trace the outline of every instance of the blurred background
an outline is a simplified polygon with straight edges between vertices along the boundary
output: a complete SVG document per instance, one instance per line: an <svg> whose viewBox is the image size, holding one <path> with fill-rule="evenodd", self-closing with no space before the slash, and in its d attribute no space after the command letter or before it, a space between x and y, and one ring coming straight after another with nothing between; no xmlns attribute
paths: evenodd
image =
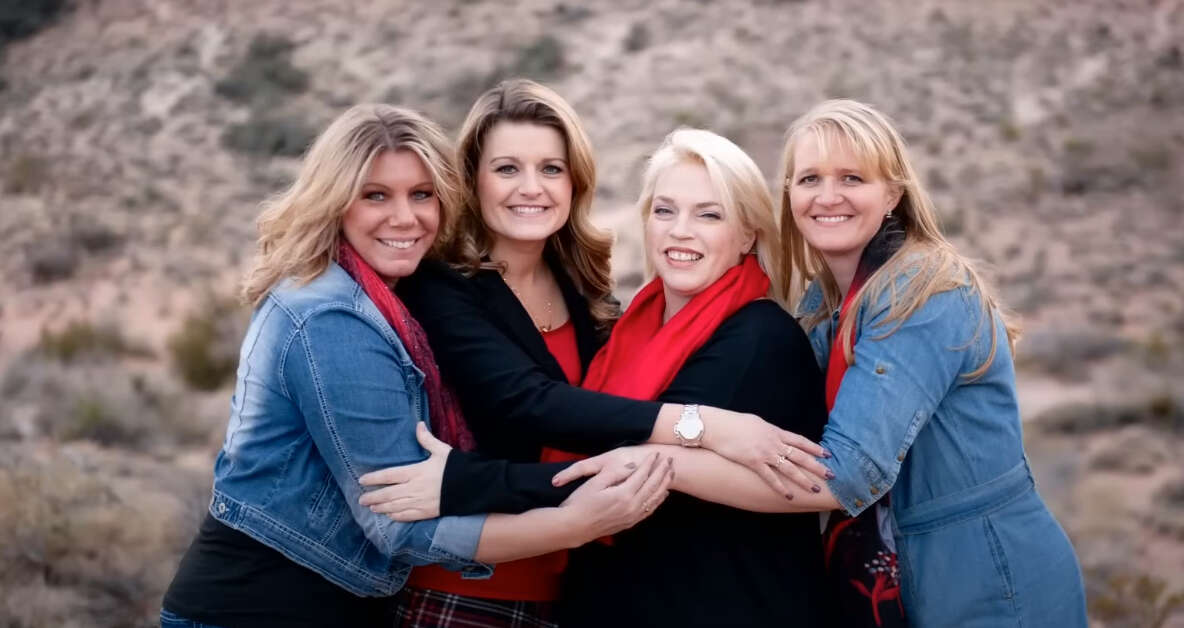
<svg viewBox="0 0 1184 628"><path fill-rule="evenodd" d="M1042 492L1072 538L1087 574L1091 616L1097 626L1184 626L1184 181L1184 2L1180 0L981 0L974 2L835 0L553 2L549 1L319 2L303 0L0 0L0 626L148 626L154 623L161 595L207 504L212 464L223 434L238 346L249 312L235 301L236 282L252 252L257 203L292 180L300 153L319 129L353 102L380 101L416 107L454 130L476 95L503 77L527 76L549 83L575 105L594 141L601 169L595 220L618 234L613 264L620 298L627 301L642 282L640 222L632 206L644 157L680 124L710 128L741 144L772 179L786 124L823 97L852 97L873 103L898 120L955 243L988 264L1008 304L1023 316L1026 331L1018 355L1027 447Z"/></svg>

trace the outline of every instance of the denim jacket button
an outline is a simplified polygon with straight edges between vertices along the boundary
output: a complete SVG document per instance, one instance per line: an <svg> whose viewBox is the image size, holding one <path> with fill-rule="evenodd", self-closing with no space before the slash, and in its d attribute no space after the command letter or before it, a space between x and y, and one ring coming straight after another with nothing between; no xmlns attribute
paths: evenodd
<svg viewBox="0 0 1184 628"><path fill-rule="evenodd" d="M227 507L225 503L223 502L219 502L216 507L218 514L225 514Z"/></svg>
<svg viewBox="0 0 1184 628"><path fill-rule="evenodd" d="M880 374L881 375L885 373L885 368L882 366L877 365L874 370L876 374Z"/></svg>
<svg viewBox="0 0 1184 628"><path fill-rule="evenodd" d="M902 454L898 454L897 459L898 461L903 462L903 461L905 458L905 454L901 453Z"/></svg>
<svg viewBox="0 0 1184 628"><path fill-rule="evenodd" d="M857 507L862 507L863 505L863 501L859 499L856 499L853 504Z"/></svg>
<svg viewBox="0 0 1184 628"><path fill-rule="evenodd" d="M879 489L875 486L871 486L873 487L870 487L870 492L872 495L876 495L879 493Z"/></svg>

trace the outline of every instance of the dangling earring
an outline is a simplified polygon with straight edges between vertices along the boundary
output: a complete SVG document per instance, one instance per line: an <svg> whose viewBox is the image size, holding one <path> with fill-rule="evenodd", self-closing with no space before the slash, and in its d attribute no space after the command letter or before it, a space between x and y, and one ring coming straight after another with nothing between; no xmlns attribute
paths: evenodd
<svg viewBox="0 0 1184 628"><path fill-rule="evenodd" d="M885 219L891 219L893 218L893 214L892 210L889 210L885 215Z"/></svg>

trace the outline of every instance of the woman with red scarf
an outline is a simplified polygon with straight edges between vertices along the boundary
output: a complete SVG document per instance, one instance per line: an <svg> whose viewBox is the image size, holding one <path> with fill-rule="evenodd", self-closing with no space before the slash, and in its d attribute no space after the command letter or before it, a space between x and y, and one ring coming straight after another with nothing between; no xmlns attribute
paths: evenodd
<svg viewBox="0 0 1184 628"><path fill-rule="evenodd" d="M770 275L779 271L780 255L771 199L759 169L743 151L726 139L706 131L685 129L672 132L653 156L645 173L639 206L644 221L646 259L658 276L638 293L591 365L583 386L637 399L706 404L760 415L777 426L819 439L825 419L822 379L805 333L770 295ZM614 537L612 545L594 544L578 550L569 570L562 612L563 626L829 626L829 604L821 586L822 548L816 515L764 513L743 509L744 504L726 499L707 501L694 497L695 484L711 482L693 473L696 454L733 464L703 449L666 447L676 456L675 494L648 520Z"/></svg>

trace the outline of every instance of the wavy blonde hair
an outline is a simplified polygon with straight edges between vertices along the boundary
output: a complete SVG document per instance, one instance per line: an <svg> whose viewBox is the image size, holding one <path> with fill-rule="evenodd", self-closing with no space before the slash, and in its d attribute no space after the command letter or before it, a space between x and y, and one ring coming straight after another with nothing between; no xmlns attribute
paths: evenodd
<svg viewBox="0 0 1184 628"><path fill-rule="evenodd" d="M879 174L902 195L892 211L906 232L902 247L873 273L852 299L854 309L879 300L886 290L890 292L889 311L884 324L896 323L882 337L890 335L934 294L966 286L980 294L985 316L979 321L989 323L991 342L989 354L978 368L964 376L971 379L983 375L994 359L997 348L995 317L1002 317L1012 351L1019 334L1019 325L1001 305L993 288L982 278L970 260L959 254L941 232L937 213L910 160L905 142L889 118L870 106L853 100L840 99L822 102L790 124L782 157L779 219L785 256L779 291L786 303L797 303L811 280L819 280L823 295L822 305L814 311L801 312L803 328L812 329L841 305L840 291L821 254L806 241L794 221L790 205L790 188L795 167L794 154L799 142L815 140L825 156L829 151L847 149L857 156L868 170ZM839 328L837 338L852 338L855 317L847 317ZM848 364L855 362L851 343L843 342L843 349ZM913 274L900 291L893 279L906 273Z"/></svg>
<svg viewBox="0 0 1184 628"><path fill-rule="evenodd" d="M637 206L644 224L648 220L652 207L657 179L669 168L680 163L692 163L704 166L726 212L735 213L739 218L742 227L756 235L753 247L748 253L755 253L762 268L771 280L770 295L784 306L777 288L781 283L782 257L773 202L764 177L756 163L738 146L726 138L707 130L682 128L669 133L648 161Z"/></svg>
<svg viewBox="0 0 1184 628"><path fill-rule="evenodd" d="M359 104L344 112L325 129L306 152L298 176L290 187L264 202L258 222L259 233L255 260L242 281L241 294L244 301L257 306L279 281L290 276L303 284L323 273L336 256L344 216L353 199L357 197L375 158L384 151L407 150L417 155L430 173L441 211L440 232L446 233L455 216L461 198L450 140L436 124L414 111L383 104Z"/></svg>
<svg viewBox="0 0 1184 628"><path fill-rule="evenodd" d="M457 161L462 184L463 204L455 228L442 248L446 260L459 270L469 276L483 268L492 268L504 273L504 267L483 260L492 250L493 235L483 221L477 190L477 176L485 137L496 124L503 121L534 124L554 128L564 138L573 188L573 196L568 221L546 242L546 251L556 256L589 304L592 317L603 330L619 315L617 303L611 298L612 284L610 265L612 238L610 234L597 228L591 221L591 208L596 181L596 169L591 143L576 113L564 99L547 87L527 79L511 79L500 83L480 96L469 111L460 131L457 149Z"/></svg>

